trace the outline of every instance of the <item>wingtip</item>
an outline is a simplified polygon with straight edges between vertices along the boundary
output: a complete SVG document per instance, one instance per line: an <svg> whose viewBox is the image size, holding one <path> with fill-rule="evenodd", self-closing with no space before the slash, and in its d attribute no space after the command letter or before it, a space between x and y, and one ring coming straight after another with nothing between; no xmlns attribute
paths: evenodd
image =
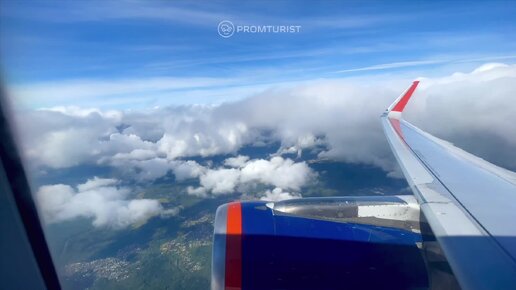
<svg viewBox="0 0 516 290"><path fill-rule="evenodd" d="M389 114L392 113L401 114L417 87L420 81L416 80L415 80L409 88L388 108Z"/></svg>

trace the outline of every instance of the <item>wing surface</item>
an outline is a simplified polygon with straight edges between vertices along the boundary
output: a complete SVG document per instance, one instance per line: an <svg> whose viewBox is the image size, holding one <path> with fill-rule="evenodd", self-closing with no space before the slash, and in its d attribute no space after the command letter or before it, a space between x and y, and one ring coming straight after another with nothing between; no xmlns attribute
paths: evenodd
<svg viewBox="0 0 516 290"><path fill-rule="evenodd" d="M464 289L516 289L516 234L516 177L515 173L494 165L459 148L448 142L435 137L414 126L402 118L402 112L420 82L415 81L386 111L381 117L383 128L392 150L397 159L426 219L431 227L449 262L459 282Z"/></svg>

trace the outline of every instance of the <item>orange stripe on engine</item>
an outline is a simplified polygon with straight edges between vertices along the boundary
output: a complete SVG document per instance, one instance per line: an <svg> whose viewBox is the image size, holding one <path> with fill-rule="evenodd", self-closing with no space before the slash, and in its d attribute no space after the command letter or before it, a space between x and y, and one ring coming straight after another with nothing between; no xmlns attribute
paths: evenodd
<svg viewBox="0 0 516 290"><path fill-rule="evenodd" d="M242 289L242 208L240 202L233 202L228 205L227 215L226 242L226 251L225 274L225 290L233 290Z"/></svg>

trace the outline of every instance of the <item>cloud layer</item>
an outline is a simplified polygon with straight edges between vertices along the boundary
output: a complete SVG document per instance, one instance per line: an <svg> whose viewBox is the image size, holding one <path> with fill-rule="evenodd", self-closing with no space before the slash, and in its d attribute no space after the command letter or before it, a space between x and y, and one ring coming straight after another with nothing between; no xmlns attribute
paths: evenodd
<svg viewBox="0 0 516 290"><path fill-rule="evenodd" d="M36 193L36 197L43 219L48 223L55 223L82 217L92 219L92 224L96 227L124 228L132 224L143 223L152 217L158 215L164 210L157 200L143 199L127 199L131 191L127 188L116 186L120 181L113 179L104 179L95 177L82 184L77 185L76 188L63 184L48 185L40 187Z"/></svg>
<svg viewBox="0 0 516 290"><path fill-rule="evenodd" d="M384 169L386 173L396 175L398 167L388 147L379 123L379 115L410 82L393 79L389 83L370 80L365 81L337 80L323 80L283 89L272 89L240 101L218 105L198 105L122 111L66 107L35 110L17 115L23 149L31 167L37 169L61 169L85 164L110 166L121 172L123 177L138 182L149 182L172 172L178 181L196 179L200 185L188 187L188 193L203 196L217 195L244 191L259 184L266 186L263 197L274 200L296 196L315 176L308 164L299 160L287 158L286 153L294 153L298 158L308 151L320 159L372 165ZM487 160L512 170L516 169L516 135L513 128L516 121L516 65L486 64L468 73L458 73L440 78L421 78L421 83L414 99L406 108L406 118L425 130ZM154 201L126 200L127 190L110 184L100 185L101 180L95 179L96 189L88 189L88 182L75 188L65 185L53 185L41 188L38 195L48 221L58 221L77 216L93 217L95 225L123 226L159 213L159 204ZM266 144L280 144L276 154L259 159L238 155L243 146L262 146ZM198 157L210 158L217 155L233 155L220 164L200 164ZM90 201L110 204L108 208L78 207Z"/></svg>
<svg viewBox="0 0 516 290"><path fill-rule="evenodd" d="M292 199L296 198L300 198L302 196L298 193L292 193L283 191L283 189L279 188L275 188L272 190L267 190L260 199L262 200L269 201L278 201Z"/></svg>
<svg viewBox="0 0 516 290"><path fill-rule="evenodd" d="M208 157L220 154L234 154L243 146L268 141L279 141L282 147L278 153L299 152L321 145L326 148L320 157L352 162L371 164L392 171L396 166L382 134L377 117L403 89L403 83L395 82L396 86L380 83L376 86L339 80L317 82L282 90L271 90L241 101L215 106L191 106L160 108L136 111L106 111L73 107L45 109L30 112L19 119L25 152L33 164L54 168L65 168L86 163L95 164L100 163L113 164L137 163L149 174L140 178L151 179L161 175L166 169L163 160L175 160L198 156ZM516 134L510 134L511 126L515 123L516 107L512 105L516 97L516 65L488 64L470 73L458 73L442 78L427 79L423 78L415 99L407 109L407 118L423 128L439 136L451 139L458 144L510 168L516 168L516 156L507 151L516 144ZM504 149L502 155L496 148ZM474 142L477 137L483 142Z"/></svg>

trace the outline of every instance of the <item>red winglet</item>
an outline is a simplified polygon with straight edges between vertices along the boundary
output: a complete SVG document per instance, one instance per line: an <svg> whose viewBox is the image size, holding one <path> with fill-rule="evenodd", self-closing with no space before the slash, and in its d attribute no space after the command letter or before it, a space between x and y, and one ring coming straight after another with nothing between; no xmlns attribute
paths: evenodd
<svg viewBox="0 0 516 290"><path fill-rule="evenodd" d="M399 100L394 106L391 110L391 111L398 112L402 112L414 92L416 88L419 83L419 81L414 81L410 87L406 92Z"/></svg>

